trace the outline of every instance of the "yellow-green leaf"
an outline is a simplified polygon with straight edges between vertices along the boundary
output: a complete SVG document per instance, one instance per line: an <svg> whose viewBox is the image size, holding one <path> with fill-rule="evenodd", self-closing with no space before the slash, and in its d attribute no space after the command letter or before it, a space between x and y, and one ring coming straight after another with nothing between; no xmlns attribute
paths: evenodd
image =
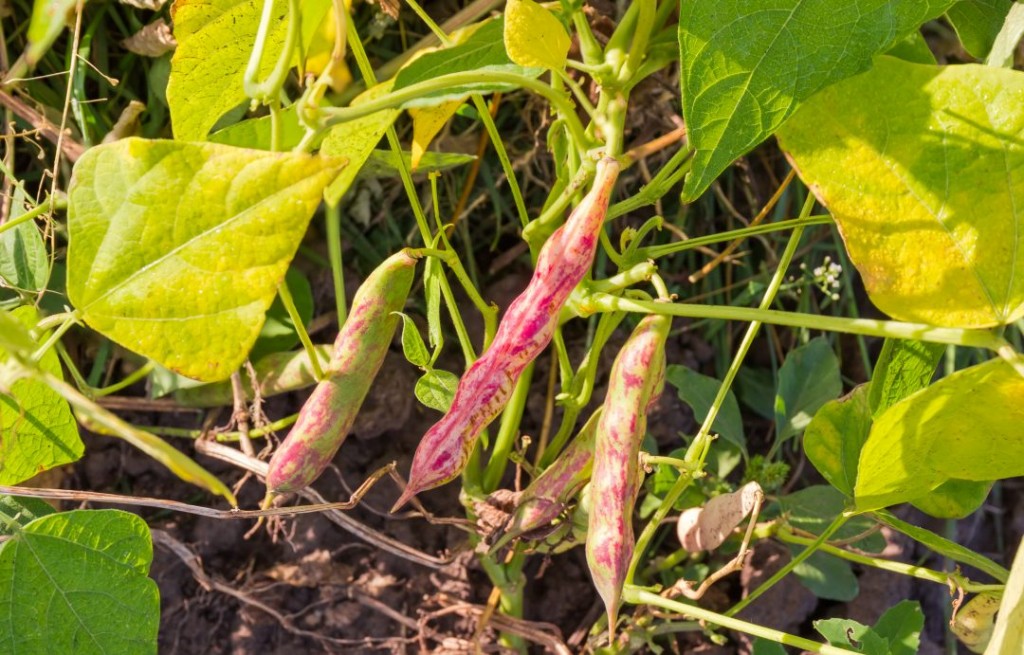
<svg viewBox="0 0 1024 655"><path fill-rule="evenodd" d="M227 378L245 360L325 187L343 166L340 161L311 155L246 150L220 145L141 140L132 138L92 148L77 163L69 192L68 296L90 326L119 343L189 377L209 381Z"/></svg>
<svg viewBox="0 0 1024 655"><path fill-rule="evenodd" d="M859 510L871 510L922 497L948 480L987 481L1024 475L1024 380L1008 362L998 359L957 372L899 402L877 417L861 453L855 490L856 503Z"/></svg>
<svg viewBox="0 0 1024 655"><path fill-rule="evenodd" d="M570 37L561 23L552 13L532 0L508 0L505 11L504 36L505 47L510 59L518 65L528 67L540 67L559 70L564 68L571 43Z"/></svg>
<svg viewBox="0 0 1024 655"><path fill-rule="evenodd" d="M262 0L176 0L171 9L177 46L171 61L171 70L166 92L175 138L185 141L204 139L220 117L246 100L243 84L245 70L254 44L263 4ZM287 4L284 0L275 0L273 20L267 38L260 70L261 79L273 68L283 46L289 23ZM331 4L329 0L301 0L303 43L309 43Z"/></svg>
<svg viewBox="0 0 1024 655"><path fill-rule="evenodd" d="M847 496L852 496L857 474L859 456L871 428L871 413L868 401L868 385L860 385L846 396L828 402L820 408L806 428L803 443L805 453L812 464L832 486Z"/></svg>
<svg viewBox="0 0 1024 655"><path fill-rule="evenodd" d="M872 71L837 84L811 98L778 134L781 143L804 179L834 215L852 260L861 274L873 303L896 319L959 327L986 327L1010 323L1024 316L1024 181L1024 76L1019 72L978 65L926 66L881 56Z"/></svg>
<svg viewBox="0 0 1024 655"><path fill-rule="evenodd" d="M324 192L325 201L331 205L336 205L354 182L359 172L387 130L394 122L400 112L398 109L386 109L333 127L324 139L320 151L323 155L346 158L349 164ZM373 87L356 97L351 104L355 106L377 98L390 92L394 83L393 79Z"/></svg>
<svg viewBox="0 0 1024 655"><path fill-rule="evenodd" d="M458 99L433 107L412 108L408 111L413 123L413 136L411 150L411 156L412 170L418 168L419 164L429 145L434 138L463 103L464 99Z"/></svg>
<svg viewBox="0 0 1024 655"><path fill-rule="evenodd" d="M18 484L43 471L79 460L85 450L67 402L43 383L26 376L16 380L6 390L0 382L0 484ZM1 328L11 336L27 338L27 331L36 325L39 317L34 307L24 306L15 309L7 316L21 324L11 324ZM38 363L38 368L57 377L62 377L61 367L56 353L51 348ZM11 355L0 346L0 365L8 360ZM14 358L24 360L24 352L14 351ZM35 345L45 340L45 334Z"/></svg>

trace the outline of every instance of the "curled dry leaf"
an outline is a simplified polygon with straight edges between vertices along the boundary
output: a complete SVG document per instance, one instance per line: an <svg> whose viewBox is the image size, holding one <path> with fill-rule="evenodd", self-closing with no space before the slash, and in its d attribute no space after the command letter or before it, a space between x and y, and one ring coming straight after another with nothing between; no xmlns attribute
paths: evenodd
<svg viewBox="0 0 1024 655"><path fill-rule="evenodd" d="M690 552L715 550L750 513L755 506L759 498L763 498L763 492L758 482L750 482L734 492L718 496L708 501L704 507L690 508L680 515L677 525L677 534L682 547Z"/></svg>
<svg viewBox="0 0 1024 655"><path fill-rule="evenodd" d="M137 32L122 42L123 46L131 52L143 56L156 58L174 50L177 44L169 23L163 19L158 19L142 28Z"/></svg>

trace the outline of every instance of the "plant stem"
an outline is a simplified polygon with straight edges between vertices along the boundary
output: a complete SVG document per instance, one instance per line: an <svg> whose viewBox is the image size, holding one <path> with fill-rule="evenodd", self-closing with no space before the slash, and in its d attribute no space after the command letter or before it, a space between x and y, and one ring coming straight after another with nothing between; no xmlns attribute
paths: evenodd
<svg viewBox="0 0 1024 655"><path fill-rule="evenodd" d="M575 141L585 150L596 146L593 140L587 137L569 98L565 93L557 91L539 80L522 75L498 71L479 70L443 75L399 89L368 102L354 106L336 108L328 107L320 109L320 114L326 118L321 121L321 129L366 116L381 110L400 107L406 103L440 91L449 91L456 87L486 84L507 85L526 89L544 97L564 119Z"/></svg>
<svg viewBox="0 0 1024 655"><path fill-rule="evenodd" d="M277 99L287 77L291 64L292 54L299 38L301 13L298 0L288 0L289 19L285 41L273 69L264 81L257 81L259 74L269 32L273 18L274 0L264 0L262 13L255 41L244 75L243 84L246 95L263 104L268 104Z"/></svg>
<svg viewBox="0 0 1024 655"><path fill-rule="evenodd" d="M849 516L845 514L839 514L824 531L803 550L767 580L751 592L748 596L737 603L726 612L726 616L734 616L766 592L788 574L797 566L808 558L822 546L848 520Z"/></svg>
<svg viewBox="0 0 1024 655"><path fill-rule="evenodd" d="M623 591L623 600L630 603L656 606L697 620L702 621L728 629L734 630L821 655L856 655L857 651L850 650L816 642L787 633L737 619L696 606L668 599L646 590L627 584Z"/></svg>
<svg viewBox="0 0 1024 655"><path fill-rule="evenodd" d="M324 373L319 360L319 356L308 334L296 307L285 278L278 287L278 293L300 340L309 358L310 363L317 381L323 380Z"/></svg>
<svg viewBox="0 0 1024 655"><path fill-rule="evenodd" d="M947 588L951 579L959 578L959 586L969 593L976 593L980 591L991 591L993 587L1001 590L1006 585L983 585L968 581L957 575L901 562L893 561L854 552L825 543L821 543L816 548L821 551L852 562L937 583ZM807 546L815 545L816 540L796 535L783 528L777 531L775 537L784 542Z"/></svg>
<svg viewBox="0 0 1024 655"><path fill-rule="evenodd" d="M67 208L68 204L66 198L45 199L32 209L0 225L0 234L21 224L35 219L54 210L63 210Z"/></svg>
<svg viewBox="0 0 1024 655"><path fill-rule="evenodd" d="M328 253L331 267L334 292L336 300L336 310L339 330L344 324L347 317L347 302L344 285L341 239L341 216L339 203L327 205L325 218L326 226Z"/></svg>

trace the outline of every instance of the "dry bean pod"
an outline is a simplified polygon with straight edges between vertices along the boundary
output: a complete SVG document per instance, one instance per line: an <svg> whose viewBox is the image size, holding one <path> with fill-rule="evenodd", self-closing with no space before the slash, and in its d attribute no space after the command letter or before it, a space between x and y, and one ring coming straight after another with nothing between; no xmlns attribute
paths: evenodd
<svg viewBox="0 0 1024 655"><path fill-rule="evenodd" d="M395 313L403 308L412 285L416 260L407 249L387 259L365 280L356 293L348 316L334 344L334 350L323 379L303 406L291 431L272 457L266 481L269 494L297 491L309 485L322 473L342 444L383 361L400 319Z"/></svg>
<svg viewBox="0 0 1024 655"><path fill-rule="evenodd" d="M591 478L595 437L601 412L599 408L594 412L569 445L548 468L532 481L520 496L508 528L491 549L496 551L514 538L545 529L562 514L571 499Z"/></svg>
<svg viewBox="0 0 1024 655"><path fill-rule="evenodd" d="M639 463L640 447L645 434L649 407L656 401L663 385L665 362L665 344L671 323L669 316L649 315L641 321L619 353L614 362L596 436L593 469L590 487L590 509L586 548L587 561L595 586L605 605L608 614L610 631L614 631L622 588L635 545L632 523L633 509L642 479Z"/></svg>
<svg viewBox="0 0 1024 655"><path fill-rule="evenodd" d="M419 492L441 485L457 477L464 468L481 432L503 410L522 371L549 343L557 326L559 314L570 294L590 270L619 167L615 159L605 158L598 163L593 187L563 225L548 240L540 251L535 271L528 286L513 302L506 313L488 350L469 368L460 381L450 411L425 434L414 456L407 487L392 510L397 510Z"/></svg>

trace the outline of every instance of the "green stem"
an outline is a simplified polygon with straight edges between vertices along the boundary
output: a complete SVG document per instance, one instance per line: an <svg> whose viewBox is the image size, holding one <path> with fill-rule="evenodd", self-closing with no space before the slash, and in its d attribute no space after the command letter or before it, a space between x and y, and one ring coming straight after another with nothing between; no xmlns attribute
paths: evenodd
<svg viewBox="0 0 1024 655"><path fill-rule="evenodd" d="M535 365L531 363L524 371L517 382L508 404L502 414L501 419L490 458L485 468L483 479L483 491L488 494L498 488L507 466L509 455L513 450L526 404L528 398Z"/></svg>
<svg viewBox="0 0 1024 655"><path fill-rule="evenodd" d="M321 121L321 129L369 115L381 110L397 108L410 101L441 91L448 91L455 87L471 85L490 84L508 85L526 89L544 97L564 119L575 141L585 150L597 145L585 135L585 131L568 96L555 90L539 80L518 74L498 71L478 70L443 75L402 88L368 102L354 106L336 108L328 107L320 109L320 113L325 119Z"/></svg>
<svg viewBox="0 0 1024 655"><path fill-rule="evenodd" d="M39 362L42 358L77 321L78 317L76 312L72 312L64 315L64 319L47 339L31 356L31 361L35 362Z"/></svg>
<svg viewBox="0 0 1024 655"><path fill-rule="evenodd" d="M793 228L833 224L831 215L825 214L761 224L689 239L683 241L637 249L637 257L655 259L704 246L753 236L778 231L785 231Z"/></svg>
<svg viewBox="0 0 1024 655"><path fill-rule="evenodd" d="M156 435L192 439L198 439L212 436L217 442L238 442L242 435L238 432L211 432L207 430L189 429L161 426L144 426L132 425L133 428ZM253 438L265 436L291 426L297 421L298 414L296 413L260 427L250 429L248 435Z"/></svg>
<svg viewBox="0 0 1024 655"><path fill-rule="evenodd" d="M341 236L341 216L340 207L337 203L327 205L325 218L326 226L328 253L332 274L334 293L336 300L336 308L339 330L344 324L347 317L347 301L344 287Z"/></svg>
<svg viewBox="0 0 1024 655"><path fill-rule="evenodd" d="M774 310L678 303L662 303L621 298L599 293L585 301L588 308L598 312L621 311L649 314L659 314L683 317L743 321L756 321L776 325L870 336L917 340L981 348L996 351L1003 346L1004 341L991 331L976 329L942 328L923 324L867 319L853 319Z"/></svg>
<svg viewBox="0 0 1024 655"><path fill-rule="evenodd" d="M664 195L678 182L682 179L689 170L692 164L692 156L694 152L691 148L685 147L677 151L673 156L655 175L651 182L644 186L640 192L630 198L611 205L607 214L606 220L610 220L655 202Z"/></svg>
<svg viewBox="0 0 1024 655"><path fill-rule="evenodd" d="M147 376L157 365L151 359L120 381L102 388L94 388L90 387L82 390L84 394L91 398L96 398L110 395L128 387Z"/></svg>
<svg viewBox="0 0 1024 655"><path fill-rule="evenodd" d="M633 32L628 54L619 72L618 78L619 84L627 84L641 65L646 54L648 43L655 25L657 10L657 0L634 0L633 4L639 5L639 9L637 14L636 27Z"/></svg>
<svg viewBox="0 0 1024 655"><path fill-rule="evenodd" d="M748 596L737 603L726 612L726 616L734 616L766 592L801 563L807 559L815 552L837 531L845 524L849 517L845 514L839 514L825 530L802 551L794 557L767 580L751 592Z"/></svg>
<svg viewBox="0 0 1024 655"><path fill-rule="evenodd" d="M960 585L966 592L975 593L982 591L990 591L994 588L1003 589L1006 585L986 585L973 583L955 574L939 571L902 562L893 561L857 553L825 543L817 546L818 550L852 562L937 583L947 588L951 579L957 579ZM783 542L806 546L811 546L815 544L816 540L799 536L781 528L775 536Z"/></svg>
<svg viewBox="0 0 1024 655"><path fill-rule="evenodd" d="M623 591L623 601L635 604L651 605L724 628L741 632L806 651L823 655L857 655L855 651L816 642L787 633L737 619L696 606L668 599L632 585L626 585Z"/></svg>
<svg viewBox="0 0 1024 655"><path fill-rule="evenodd" d="M19 225L33 220L53 210L63 210L67 208L68 204L66 199L53 199L52 201L45 200L32 209L0 225L0 234Z"/></svg>
<svg viewBox="0 0 1024 655"><path fill-rule="evenodd" d="M264 104L268 104L278 98L291 66L292 54L299 37L300 27L300 13L299 0L288 0L289 20L285 41L272 71L264 81L258 81L262 61L271 24L274 20L273 12L274 0L264 0L262 13L254 45L244 74L243 85L246 95Z"/></svg>
<svg viewBox="0 0 1024 655"><path fill-rule="evenodd" d="M307 354L315 376L318 381L323 380L324 373L319 360L319 356L308 334L296 307L294 301L287 284L287 280L283 280L278 288L278 293L295 329L298 336Z"/></svg>

